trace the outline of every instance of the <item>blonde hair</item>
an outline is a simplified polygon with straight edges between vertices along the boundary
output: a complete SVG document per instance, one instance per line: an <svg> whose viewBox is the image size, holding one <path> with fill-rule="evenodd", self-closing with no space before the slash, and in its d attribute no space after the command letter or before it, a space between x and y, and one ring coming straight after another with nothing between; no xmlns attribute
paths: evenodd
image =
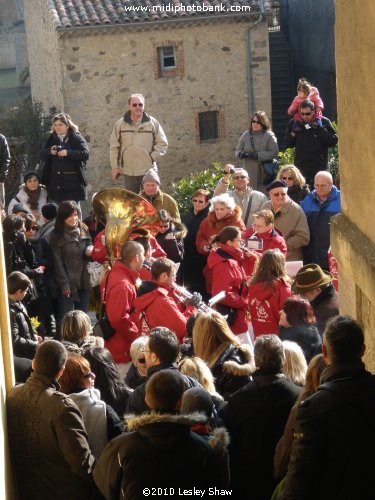
<svg viewBox="0 0 375 500"><path fill-rule="evenodd" d="M61 324L61 335L63 340L71 342L79 346L83 343L84 339L91 333L92 327L90 319L88 315L84 312L80 310L75 310L67 313L64 317Z"/></svg>
<svg viewBox="0 0 375 500"><path fill-rule="evenodd" d="M286 341L282 342L284 349L285 357L285 361L282 370L282 372L292 380L295 384L300 386L304 386L306 380L307 366L306 360L303 352L300 346L296 342Z"/></svg>
<svg viewBox="0 0 375 500"><path fill-rule="evenodd" d="M230 329L224 317L217 312L210 312L206 313L203 313L198 316L194 326L192 335L195 354L200 358L206 362L209 368L212 368L220 355L228 346L232 344L236 347L240 347L240 343L237 338Z"/></svg>
<svg viewBox="0 0 375 500"><path fill-rule="evenodd" d="M311 83L307 81L305 77L301 77L303 78L300 78L297 84L297 92L300 91L301 91L307 94L307 96L310 92L312 87L312 84Z"/></svg>
<svg viewBox="0 0 375 500"><path fill-rule="evenodd" d="M255 273L251 279L250 284L264 283L264 286L269 286L275 289L274 280L279 279L287 283L290 283L290 278L287 276L285 266L285 258L281 251L277 248L274 249L266 250L263 254Z"/></svg>
<svg viewBox="0 0 375 500"><path fill-rule="evenodd" d="M137 97L138 98L143 102L144 105L145 103L145 99L143 95L139 93L135 93L131 95L130 96L128 99L128 104L130 104L132 99Z"/></svg>
<svg viewBox="0 0 375 500"><path fill-rule="evenodd" d="M301 187L306 184L306 180L299 169L294 165L292 164L287 164L282 167L279 171L277 175L277 180L282 180L282 176L286 173L290 173L293 178L295 184Z"/></svg>
<svg viewBox="0 0 375 500"><path fill-rule="evenodd" d="M184 358L180 361L179 368L180 372L185 375L195 378L202 386L205 389L211 394L222 399L222 397L216 391L214 382L214 378L208 366L203 360L198 357L191 358Z"/></svg>
<svg viewBox="0 0 375 500"><path fill-rule="evenodd" d="M261 219L265 222L266 226L267 226L274 223L274 215L272 211L268 209L264 209L258 212L259 213L254 214L254 218Z"/></svg>
<svg viewBox="0 0 375 500"><path fill-rule="evenodd" d="M138 360L139 358L140 360L140 355L142 352L142 355L150 337L144 335L139 337L133 341L130 347L130 355L133 362Z"/></svg>

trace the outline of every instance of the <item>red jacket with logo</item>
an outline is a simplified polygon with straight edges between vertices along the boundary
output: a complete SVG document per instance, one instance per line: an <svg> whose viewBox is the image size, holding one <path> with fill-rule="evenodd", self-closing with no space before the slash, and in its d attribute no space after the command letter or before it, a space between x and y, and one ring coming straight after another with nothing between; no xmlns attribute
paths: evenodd
<svg viewBox="0 0 375 500"><path fill-rule="evenodd" d="M224 290L227 294L225 299L220 302L237 310L236 317L234 323L231 327L232 332L236 334L243 333L248 330L248 322L246 315L248 300L248 288L245 282L252 273L257 258L251 254L244 254L242 250L226 245L220 244L220 248L216 250L211 250L207 262L207 267L211 270L212 276L211 294L215 295Z"/></svg>
<svg viewBox="0 0 375 500"><path fill-rule="evenodd" d="M264 283L253 284L249 285L249 308L255 337L265 334L278 334L279 328L280 311L282 310L286 298L292 295L290 284L280 279L274 279L274 288Z"/></svg>
<svg viewBox="0 0 375 500"><path fill-rule="evenodd" d="M135 318L138 328L142 328L143 321L149 330L158 326L162 326L168 328L176 334L181 344L186 334L186 324L187 318L180 310L173 297L173 289L169 286L164 286L153 281L144 281L138 291L138 296L135 301Z"/></svg>
<svg viewBox="0 0 375 500"><path fill-rule="evenodd" d="M287 248L284 237L283 237L282 233L275 228L274 228L269 231L264 233L257 233L256 237L263 240L263 250L253 250L261 255L267 250L278 248L284 255L286 257L287 252ZM243 239L247 239L251 237L254 233L254 229L252 226L241 235Z"/></svg>
<svg viewBox="0 0 375 500"><path fill-rule="evenodd" d="M117 260L114 264L108 279L106 299L106 310L107 316L111 325L116 331L114 335L105 342L105 346L111 353L116 363L126 363L131 361L130 353L130 345L139 335L138 328L134 321L132 314L134 310L134 305L136 297L136 281L139 277L138 273L125 266L121 261ZM102 301L104 296L104 290L106 279L106 275L101 282L101 295Z"/></svg>

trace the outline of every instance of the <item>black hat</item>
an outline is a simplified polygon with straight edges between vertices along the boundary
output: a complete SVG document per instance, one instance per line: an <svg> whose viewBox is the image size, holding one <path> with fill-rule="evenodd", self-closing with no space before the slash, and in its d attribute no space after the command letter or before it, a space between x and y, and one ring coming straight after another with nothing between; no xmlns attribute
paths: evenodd
<svg viewBox="0 0 375 500"><path fill-rule="evenodd" d="M41 212L44 218L49 221L54 219L55 218L56 218L58 207L58 205L54 203L49 203L42 206Z"/></svg>
<svg viewBox="0 0 375 500"><path fill-rule="evenodd" d="M287 184L283 181L277 180L275 180L266 187L266 189L268 192L273 189L276 188L287 188Z"/></svg>
<svg viewBox="0 0 375 500"><path fill-rule="evenodd" d="M29 171L27 172L26 172L23 179L25 184L26 182L26 181L32 177L36 177L40 183L40 178L38 172L34 171Z"/></svg>
<svg viewBox="0 0 375 500"><path fill-rule="evenodd" d="M24 204L22 203L18 203L14 205L12 209L12 214L15 214L19 212L23 212L27 214L32 212L30 212L30 209Z"/></svg>

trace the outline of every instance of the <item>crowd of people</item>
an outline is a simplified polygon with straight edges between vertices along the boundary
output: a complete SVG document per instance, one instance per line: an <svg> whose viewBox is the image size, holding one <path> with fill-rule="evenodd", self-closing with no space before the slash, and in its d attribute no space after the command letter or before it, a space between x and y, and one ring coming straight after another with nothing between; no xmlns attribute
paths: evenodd
<svg viewBox="0 0 375 500"><path fill-rule="evenodd" d="M159 223L154 231L135 229L121 245L119 258L111 262L105 245L106 223L93 211L83 219L80 201L85 200L87 144L68 114L60 113L54 117L52 130L41 153L43 171L26 171L20 191L2 211L2 220L16 385L9 393L7 403L10 448L20 498L139 499L152 494L179 498L181 491L200 490L203 498L228 490L237 500L343 498L372 498L371 461L365 461L363 449L373 445L371 402L366 404L375 383L361 361L365 349L363 333L356 321L339 315L338 294L330 268L330 216L340 212L340 193L327 169L328 147L336 144L338 138L328 119L322 116L323 103L316 88L302 79L288 113L293 116L287 128L287 144L295 146L295 164L285 165L272 175L270 168L278 156L278 146L267 115L261 110L252 115L249 130L243 133L234 152L241 165L227 164L213 194L203 187L193 193L190 211L181 217L174 197L162 191L156 161L167 152L168 142L160 123L144 111L145 99L141 94L130 95L126 115L116 122L110 138L110 158L113 181L124 174L126 189L142 196L159 212ZM353 421L365 429L366 443L353 432ZM96 303L95 328L87 313ZM7 165L4 161L0 181L5 177Z"/></svg>

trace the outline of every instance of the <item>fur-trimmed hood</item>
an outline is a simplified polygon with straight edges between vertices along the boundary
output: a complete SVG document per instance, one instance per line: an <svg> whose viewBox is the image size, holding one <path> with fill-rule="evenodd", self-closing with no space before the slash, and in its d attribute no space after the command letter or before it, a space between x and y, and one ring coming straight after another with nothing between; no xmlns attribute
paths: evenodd
<svg viewBox="0 0 375 500"><path fill-rule="evenodd" d="M215 211L210 212L208 216L208 220L210 225L214 226L219 231L225 227L235 225L236 227L241 219L242 211L240 207L236 205L232 212L228 213L225 217L221 219L217 219Z"/></svg>
<svg viewBox="0 0 375 500"><path fill-rule="evenodd" d="M175 429L176 425L185 428L186 431L196 424L204 425L207 421L207 417L203 413L195 412L190 414L168 413L159 413L154 411L149 414L143 414L138 416L132 415L125 415L125 421L128 432L139 431L148 438L159 440L160 437L164 438L169 434L172 429L168 424L172 424ZM228 432L224 427L220 427L213 430L211 434L208 436L207 441L214 451L219 452L226 450L229 444L230 440ZM156 431L155 424L167 424L163 426L165 431L166 428L170 431L164 434L162 427Z"/></svg>
<svg viewBox="0 0 375 500"><path fill-rule="evenodd" d="M236 376L250 376L255 370L255 366L253 352L246 344L242 344L236 348L232 345L225 349L223 353L219 357L215 364L215 366L221 365L222 371L230 374Z"/></svg>

